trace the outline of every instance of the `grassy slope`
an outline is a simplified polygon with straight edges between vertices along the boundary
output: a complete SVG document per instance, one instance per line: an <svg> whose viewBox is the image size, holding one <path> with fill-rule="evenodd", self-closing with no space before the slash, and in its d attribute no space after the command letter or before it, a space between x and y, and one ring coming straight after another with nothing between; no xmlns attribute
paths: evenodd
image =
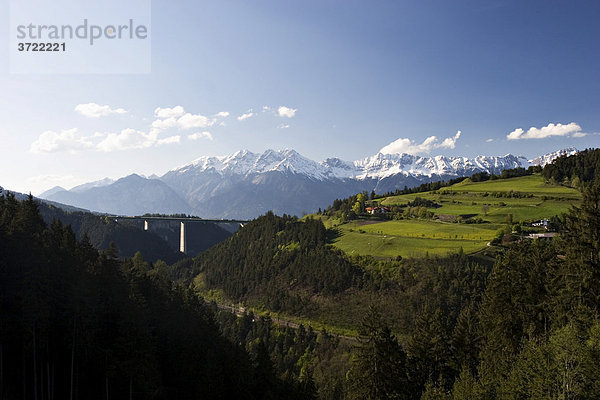
<svg viewBox="0 0 600 400"><path fill-rule="evenodd" d="M418 197L435 201L443 206L432 210L438 215L460 216L464 218L479 217L489 223L479 224L462 224L447 222L415 220L398 220L369 224L359 221L336 226L338 234L333 241L334 245L350 254L372 255L379 257L415 257L430 254L442 255L458 251L461 247L467 254L482 249L495 235L496 231L506 223L509 214L512 214L513 221L530 221L553 216L565 212L580 200L580 193L575 189L562 186L546 184L540 175L522 177L474 183L468 180L438 191L388 197L379 200L380 204L389 206L406 204ZM511 191L515 191L528 196L520 198L494 196L495 191L506 194ZM335 224L333 220L324 220L325 225L333 228Z"/></svg>
<svg viewBox="0 0 600 400"><path fill-rule="evenodd" d="M412 257L421 256L426 253L443 255L452 252L456 252L462 247L465 252L472 252L484 247L487 242L493 238L499 225L493 224L463 224L416 220L398 220L360 226L355 223L345 224L339 227L340 235L333 241L334 245L351 254L371 255L385 257L394 257L399 255L403 257Z"/></svg>

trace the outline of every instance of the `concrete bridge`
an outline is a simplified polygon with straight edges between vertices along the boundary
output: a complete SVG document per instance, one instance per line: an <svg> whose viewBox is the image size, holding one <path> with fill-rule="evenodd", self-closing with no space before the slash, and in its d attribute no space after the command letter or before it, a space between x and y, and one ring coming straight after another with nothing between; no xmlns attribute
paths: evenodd
<svg viewBox="0 0 600 400"><path fill-rule="evenodd" d="M117 222L120 220L131 220L144 221L144 229L146 232L149 228L149 224L153 221L168 221L172 222L176 221L180 221L180 244L179 249L181 253L186 253L186 237L185 228L186 224L195 222L212 223L235 223L242 227L249 221L245 220L229 219L207 219L192 217L171 217L167 216L163 217L159 216L107 216Z"/></svg>

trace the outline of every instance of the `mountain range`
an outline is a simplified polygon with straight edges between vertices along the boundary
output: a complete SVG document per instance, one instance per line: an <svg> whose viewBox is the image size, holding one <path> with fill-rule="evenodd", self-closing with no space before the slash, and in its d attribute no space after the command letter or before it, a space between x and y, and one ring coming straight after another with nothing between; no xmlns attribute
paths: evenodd
<svg viewBox="0 0 600 400"><path fill-rule="evenodd" d="M290 149L277 151L268 150L261 154L243 150L228 156L214 157L202 157L180 167L175 168L160 177L154 175L148 178L135 174L114 181L109 178L80 185L69 190L57 186L43 193L38 197L96 211L124 215L140 215L146 213L179 213L192 214L207 218L239 218L250 219L271 210L278 214L302 215L327 206L337 198L343 198L363 191L383 193L414 186L427 182L449 179L485 171L491 174L497 174L506 169L536 165L543 166L561 155L573 155L578 151L572 147L529 160L522 156L507 155L503 156L452 157L442 156L429 157L406 154L379 154L352 162L345 161L338 158L329 158L321 162L311 160Z"/></svg>

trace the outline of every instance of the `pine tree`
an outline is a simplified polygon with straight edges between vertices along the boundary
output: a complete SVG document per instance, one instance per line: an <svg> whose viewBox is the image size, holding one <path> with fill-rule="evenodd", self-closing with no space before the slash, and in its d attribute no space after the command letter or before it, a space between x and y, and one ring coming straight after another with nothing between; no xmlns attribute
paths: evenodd
<svg viewBox="0 0 600 400"><path fill-rule="evenodd" d="M576 316L580 318L589 318L600 311L600 184L596 183L584 191L581 206L572 208L565 218L565 231L560 234L559 248L564 251L565 260L555 279L554 286L557 295L555 299L556 319L564 321Z"/></svg>
<svg viewBox="0 0 600 400"><path fill-rule="evenodd" d="M350 386L350 394L351 398L372 400L381 399L409 399L412 393L407 374L406 355L388 326L383 320L379 312L372 306L363 320L359 332L360 345L356 350L356 354L349 374Z"/></svg>
<svg viewBox="0 0 600 400"><path fill-rule="evenodd" d="M444 324L441 309L437 306L426 303L417 316L412 334L408 343L408 351L411 358L411 365L414 370L413 373L421 388L427 381L437 381L448 383L446 380L453 379L447 365L450 358L450 339Z"/></svg>

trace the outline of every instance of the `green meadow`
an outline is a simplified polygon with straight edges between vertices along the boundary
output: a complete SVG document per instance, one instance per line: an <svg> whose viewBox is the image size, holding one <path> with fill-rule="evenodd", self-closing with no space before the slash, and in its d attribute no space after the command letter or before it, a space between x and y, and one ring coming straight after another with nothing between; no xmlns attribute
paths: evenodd
<svg viewBox="0 0 600 400"><path fill-rule="evenodd" d="M442 207L429 209L437 216L432 220L408 219L384 221L368 220L363 219L338 225L337 220L319 216L327 227L336 231L331 243L349 254L370 255L383 258L406 257L417 257L427 255L443 255L462 250L468 253L472 253L482 249L494 238L498 230L505 227L509 223L526 223L567 212L572 205L578 204L581 196L578 190L564 186L547 184L539 174L521 177L477 182L465 181L436 191L387 197L375 200L378 204L390 207L405 205L418 197L434 201ZM470 218L481 219L482 223L463 223Z"/></svg>

